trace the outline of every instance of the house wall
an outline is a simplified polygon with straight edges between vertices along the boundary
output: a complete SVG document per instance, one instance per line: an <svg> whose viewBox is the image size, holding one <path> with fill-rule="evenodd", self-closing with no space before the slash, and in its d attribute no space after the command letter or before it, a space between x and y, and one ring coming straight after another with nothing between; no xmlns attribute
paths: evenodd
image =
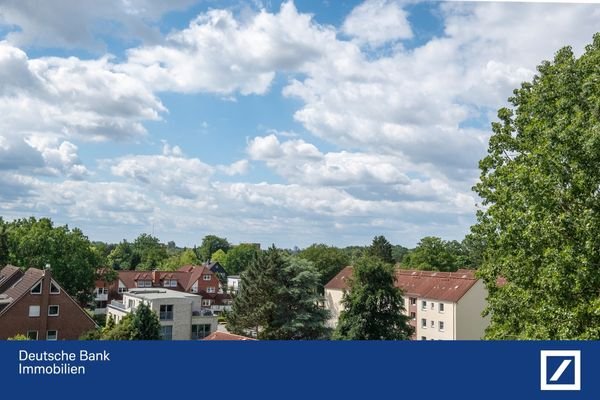
<svg viewBox="0 0 600 400"><path fill-rule="evenodd" d="M416 309L416 329L415 340L421 340L423 336L428 340L451 340L455 339L454 328L455 324L454 317L455 303L423 298L418 297L416 307L413 306L412 310ZM440 313L440 304L444 304L444 311ZM422 327L422 319L426 319L426 327ZM440 321L443 322L444 329L440 331ZM422 308L422 301L426 301L426 307ZM434 321L434 327L431 326L431 321Z"/></svg>
<svg viewBox="0 0 600 400"><path fill-rule="evenodd" d="M461 340L478 340L482 338L486 329L489 324L489 316L483 317L481 315L486 305L487 291L482 280L478 280L464 296L457 302L456 319L456 339Z"/></svg>
<svg viewBox="0 0 600 400"><path fill-rule="evenodd" d="M6 339L19 334L26 335L28 331L38 331L38 340L46 340L47 330L58 330L58 340L76 340L85 333L95 328L95 323L73 300L68 297L62 289L59 294L50 294L50 279L44 276L42 294L33 294L29 292L18 300L0 317L0 339ZM29 317L29 308L32 304L40 306L40 317ZM48 305L59 305L59 316L48 316Z"/></svg>
<svg viewBox="0 0 600 400"><path fill-rule="evenodd" d="M328 327L335 328L337 325L340 313L343 309L341 302L343 295L343 290L333 289L325 289L325 306L330 312L330 317L326 324Z"/></svg>

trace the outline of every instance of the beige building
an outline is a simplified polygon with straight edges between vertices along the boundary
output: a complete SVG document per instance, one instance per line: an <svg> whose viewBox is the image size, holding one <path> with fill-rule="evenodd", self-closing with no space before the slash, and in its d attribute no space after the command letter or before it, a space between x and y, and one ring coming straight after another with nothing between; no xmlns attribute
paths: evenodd
<svg viewBox="0 0 600 400"><path fill-rule="evenodd" d="M218 324L217 317L209 310L202 307L202 297L198 295L167 289L145 288L147 289L133 289L123 293L123 301L114 300L107 306L107 316L118 323L124 316L134 311L143 302L149 306L159 317L161 328L161 333L163 340L192 340L201 339L216 331Z"/></svg>
<svg viewBox="0 0 600 400"><path fill-rule="evenodd" d="M482 281L474 276L474 270L461 270L452 273L444 272L405 270L396 270L396 286L403 289L406 313L411 317L411 324L415 329L414 340L477 340L483 337L485 329L489 323L489 318L480 316L486 304L487 291ZM329 326L335 327L343 307L341 301L344 292L348 286L348 280L352 274L352 267L346 267L325 286L325 296L326 306L331 312Z"/></svg>

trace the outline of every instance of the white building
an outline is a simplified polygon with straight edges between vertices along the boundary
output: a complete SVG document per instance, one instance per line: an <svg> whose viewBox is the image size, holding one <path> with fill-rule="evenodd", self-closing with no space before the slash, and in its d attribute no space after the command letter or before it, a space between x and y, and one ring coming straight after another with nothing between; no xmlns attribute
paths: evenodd
<svg viewBox="0 0 600 400"><path fill-rule="evenodd" d="M489 323L489 317L482 318L481 314L486 305L487 291L482 281L474 276L474 270L460 270L452 273L446 272L404 270L398 269L396 273L396 286L403 289L406 314L411 317L411 325L415 328L414 339L419 340L477 340L483 337L485 329ZM328 324L332 327L336 326L340 314L343 309L341 302L343 294L348 286L348 280L352 274L352 267L346 267L325 286L325 296L326 308L330 310L331 318Z"/></svg>
<svg viewBox="0 0 600 400"><path fill-rule="evenodd" d="M232 275L227 277L227 283L228 293L238 293L239 291L241 280L240 276L236 275Z"/></svg>
<svg viewBox="0 0 600 400"><path fill-rule="evenodd" d="M218 323L217 317L209 310L202 307L202 297L198 295L167 289L146 288L148 289L133 289L124 293L122 302L114 300L107 306L108 318L112 317L117 324L125 315L134 311L143 302L149 306L159 317L161 328L161 333L163 340L192 340L201 339L216 331Z"/></svg>

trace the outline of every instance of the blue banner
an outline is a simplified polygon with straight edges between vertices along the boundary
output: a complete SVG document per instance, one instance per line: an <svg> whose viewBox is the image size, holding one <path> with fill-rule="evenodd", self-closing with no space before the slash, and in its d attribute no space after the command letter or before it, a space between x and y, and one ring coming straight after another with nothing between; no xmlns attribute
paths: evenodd
<svg viewBox="0 0 600 400"><path fill-rule="evenodd" d="M103 341L69 342L2 341L0 345L0 376L5 387L14 386L14 393L22 393L25 398L97 399L120 398L170 399L183 398L212 399L281 399L294 398L317 399L399 399L411 397L422 399L600 399L600 342L535 342L441 342L269 342L265 341L223 342L111 342Z"/></svg>

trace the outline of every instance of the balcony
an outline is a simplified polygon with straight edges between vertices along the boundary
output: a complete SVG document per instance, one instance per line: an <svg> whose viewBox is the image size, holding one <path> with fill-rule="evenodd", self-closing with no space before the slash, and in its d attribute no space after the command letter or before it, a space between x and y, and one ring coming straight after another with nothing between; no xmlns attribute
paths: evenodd
<svg viewBox="0 0 600 400"><path fill-rule="evenodd" d="M113 307L122 311L128 312L130 310L120 301L116 300L112 300L109 306L112 307Z"/></svg>
<svg viewBox="0 0 600 400"><path fill-rule="evenodd" d="M94 299L96 301L107 301L108 299L108 295L107 293L105 294L96 293Z"/></svg>

